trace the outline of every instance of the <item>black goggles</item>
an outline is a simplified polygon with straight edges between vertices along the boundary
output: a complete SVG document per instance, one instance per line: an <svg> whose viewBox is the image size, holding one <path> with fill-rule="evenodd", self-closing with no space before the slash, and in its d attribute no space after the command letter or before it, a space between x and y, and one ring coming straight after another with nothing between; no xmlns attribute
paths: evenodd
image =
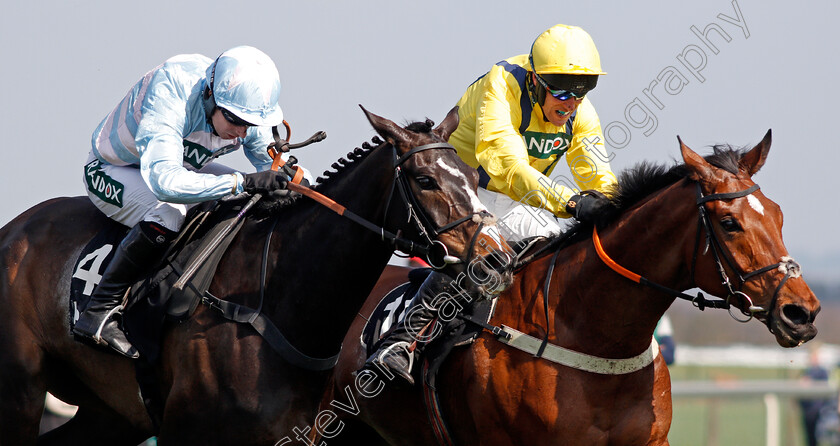
<svg viewBox="0 0 840 446"><path fill-rule="evenodd" d="M540 75L534 72L535 77L538 83L548 91L552 96L561 101L567 100L571 98L577 99L581 99L597 85L598 75L572 75L558 74Z"/></svg>
<svg viewBox="0 0 840 446"><path fill-rule="evenodd" d="M219 107L222 115L226 121L235 126L240 126L251 127L255 125L243 120L229 111L223 108Z"/></svg>

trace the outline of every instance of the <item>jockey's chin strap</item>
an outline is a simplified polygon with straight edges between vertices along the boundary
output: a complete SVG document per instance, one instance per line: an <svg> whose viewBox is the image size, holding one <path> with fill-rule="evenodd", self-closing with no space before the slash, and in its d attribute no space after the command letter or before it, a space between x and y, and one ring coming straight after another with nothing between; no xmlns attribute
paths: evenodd
<svg viewBox="0 0 840 446"><path fill-rule="evenodd" d="M718 200L729 200L744 197L758 190L760 186L756 184L744 190L734 192L713 194L704 197L699 183L696 183L697 189L696 204L698 208L699 219L691 270L692 282L694 282L694 275L702 228L706 233L706 250L710 246L723 285L727 288L728 294L725 299L706 299L701 291L693 296L651 281L646 278L623 267L613 260L605 251L598 236L597 229L593 228L593 242L599 257L605 264L619 274L635 282L675 297L691 301L695 307L704 311L705 307L727 309L732 317L739 322L748 322L757 314L769 315L776 304L779 292L790 277L799 277L801 267L791 257L783 257L780 262L743 274L736 267L715 232L705 208L705 203ZM736 272L740 289L747 280L769 271L777 269L786 274L775 289L769 308L754 305L752 299L742 291L734 289L721 259L725 260L731 270ZM744 319L735 316L730 309L734 306L729 301L734 297L739 297L745 304L746 310L739 310L748 318Z"/></svg>

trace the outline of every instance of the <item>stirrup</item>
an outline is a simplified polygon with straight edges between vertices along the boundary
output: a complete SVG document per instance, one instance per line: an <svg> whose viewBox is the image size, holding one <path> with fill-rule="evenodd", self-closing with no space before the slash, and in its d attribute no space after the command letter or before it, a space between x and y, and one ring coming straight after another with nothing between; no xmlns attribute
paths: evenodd
<svg viewBox="0 0 840 446"><path fill-rule="evenodd" d="M408 357L408 363L407 372L410 374L413 368L414 358L414 352L409 350L411 343L404 341L399 341L381 350L376 356L374 362L382 366L388 367L387 366L384 361L386 354L390 352L396 348L402 348Z"/></svg>
<svg viewBox="0 0 840 446"><path fill-rule="evenodd" d="M121 304L110 310L102 320L98 328L92 337L92 338L97 344L107 346L108 342L102 339L101 333L105 325L110 319L114 314L124 309L123 305Z"/></svg>

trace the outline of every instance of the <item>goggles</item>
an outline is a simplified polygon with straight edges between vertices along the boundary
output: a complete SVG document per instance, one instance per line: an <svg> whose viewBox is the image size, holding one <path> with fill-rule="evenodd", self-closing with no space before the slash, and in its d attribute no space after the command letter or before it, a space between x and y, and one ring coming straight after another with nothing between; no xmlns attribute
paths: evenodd
<svg viewBox="0 0 840 446"><path fill-rule="evenodd" d="M534 71L534 75L538 83L543 87L555 98L560 101L565 101L571 98L578 100L582 99L588 91L580 91L576 93L568 90L560 89L554 89L538 74Z"/></svg>
<svg viewBox="0 0 840 446"><path fill-rule="evenodd" d="M218 107L222 115L227 122L235 126L240 126L251 127L255 125L243 120L229 111L221 107Z"/></svg>

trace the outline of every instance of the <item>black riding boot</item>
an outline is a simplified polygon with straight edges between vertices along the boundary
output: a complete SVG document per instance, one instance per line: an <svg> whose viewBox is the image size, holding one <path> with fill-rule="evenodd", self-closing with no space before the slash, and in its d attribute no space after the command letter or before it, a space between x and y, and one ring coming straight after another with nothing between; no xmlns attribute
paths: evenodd
<svg viewBox="0 0 840 446"><path fill-rule="evenodd" d="M413 344L418 341L423 342L435 335L430 324L437 315L439 309L435 307L437 297L448 290L448 285L453 281L447 275L433 271L424 281L412 301L411 307L407 310L405 318L399 321L394 329L381 343L377 351L372 354L366 361L364 368L369 369L376 367L389 370L413 385L414 380L411 374L411 370L413 363Z"/></svg>
<svg viewBox="0 0 840 446"><path fill-rule="evenodd" d="M139 353L127 339L118 322L113 316L123 309L122 302L129 287L147 275L161 261L176 233L156 224L143 221L133 227L119 245L111 261L91 295L89 305L75 324L73 330L74 334L102 345L106 345L118 353L131 358L139 358Z"/></svg>

